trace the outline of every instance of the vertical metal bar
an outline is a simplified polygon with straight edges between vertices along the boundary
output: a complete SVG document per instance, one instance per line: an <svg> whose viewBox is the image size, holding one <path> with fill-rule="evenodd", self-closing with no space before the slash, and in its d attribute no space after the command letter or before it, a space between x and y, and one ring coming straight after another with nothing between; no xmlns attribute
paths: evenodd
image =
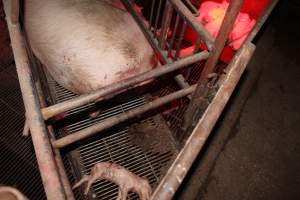
<svg viewBox="0 0 300 200"><path fill-rule="evenodd" d="M14 25L15 24L19 22L19 9L20 5L19 0L11 0L11 8L10 6L11 12L10 11L11 15L11 21Z"/></svg>
<svg viewBox="0 0 300 200"><path fill-rule="evenodd" d="M178 12L176 16L175 24L171 39L168 51L168 55L170 55L172 50L176 34L179 22L179 18L180 20Z"/></svg>
<svg viewBox="0 0 300 200"><path fill-rule="evenodd" d="M200 37L198 36L195 46L193 53L194 54L198 52L200 47L201 41Z"/></svg>
<svg viewBox="0 0 300 200"><path fill-rule="evenodd" d="M176 191L184 179L186 175L191 167L195 159L201 150L209 135L216 122L229 99L236 85L245 69L247 64L252 56L255 49L255 45L247 43L238 52L228 67L228 72L222 84L214 98L214 99L205 112L190 136L182 149L169 169L167 173L158 186L155 191L150 200L170 200L174 195Z"/></svg>
<svg viewBox="0 0 300 200"><path fill-rule="evenodd" d="M165 48L165 42L167 34L168 29L170 25L172 17L173 9L169 1L166 1L165 10L164 8L164 13L162 21L162 26L161 33L159 38L159 42L160 46L162 49L163 51Z"/></svg>
<svg viewBox="0 0 300 200"><path fill-rule="evenodd" d="M57 165L60 176L65 192L66 196L68 200L73 200L75 199L71 188L70 183L67 176L63 162L59 149L54 148L54 155ZM38 80L35 84L41 107L43 108L47 106L46 101L43 94L41 84ZM49 125L47 128L51 139L53 141L55 140L55 136L54 132L53 127Z"/></svg>
<svg viewBox="0 0 300 200"><path fill-rule="evenodd" d="M25 48L25 44L21 33L19 23L13 24L11 20L10 1L8 0L3 0L4 8L7 18L7 23L11 40L12 47L15 59L15 61L21 89L28 122L31 132L32 139L38 164L40 171L46 194L48 199L62 200L66 200L66 197L54 157L51 144L49 140L47 132L44 121L42 115L40 111L40 107L36 93L34 84L32 80L27 53Z"/></svg>
<svg viewBox="0 0 300 200"><path fill-rule="evenodd" d="M207 85L208 81L208 75L214 71L216 65L225 45L227 39L234 25L235 21L244 0L231 0L223 21L219 32L215 41L215 46L212 51L206 63L202 72L198 83L197 88L193 95L192 99L186 111L183 127L184 130L187 130L191 126L194 121L195 123L195 118L198 112L203 112L202 108L208 103L206 98L208 93L208 89Z"/></svg>
<svg viewBox="0 0 300 200"><path fill-rule="evenodd" d="M154 8L156 0L152 0L151 9L150 17L149 22L149 28L147 29L151 30L151 28L153 20L153 16Z"/></svg>
<svg viewBox="0 0 300 200"><path fill-rule="evenodd" d="M159 0L159 3L156 17L155 22L155 27L154 32L156 35L156 33L158 26L159 16L160 18L161 12L162 0Z"/></svg>
<svg viewBox="0 0 300 200"><path fill-rule="evenodd" d="M201 38L204 42L209 51L211 51L213 48L214 39L211 35L206 29L191 12L184 4L181 0L169 0L174 8L180 12L181 14L187 18L192 29L196 31L197 35L200 35Z"/></svg>
<svg viewBox="0 0 300 200"><path fill-rule="evenodd" d="M182 29L179 36L179 40L178 40L176 45L177 45L176 47L175 60L177 60L179 55L180 48L182 43L183 37L185 33L187 24L187 22L185 18L183 18L183 22Z"/></svg>

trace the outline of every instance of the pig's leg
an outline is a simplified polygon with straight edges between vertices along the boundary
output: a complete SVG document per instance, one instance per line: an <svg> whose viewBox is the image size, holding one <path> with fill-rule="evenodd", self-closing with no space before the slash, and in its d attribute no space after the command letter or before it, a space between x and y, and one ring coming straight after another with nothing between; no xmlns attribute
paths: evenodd
<svg viewBox="0 0 300 200"><path fill-rule="evenodd" d="M117 199L115 200L126 200L127 198L128 191L127 188L125 188L121 186L119 186L119 190Z"/></svg>
<svg viewBox="0 0 300 200"><path fill-rule="evenodd" d="M84 193L86 195L87 195L90 189L90 188L95 181L96 183L96 180L100 177L95 176L91 176L90 181L89 179Z"/></svg>
<svg viewBox="0 0 300 200"><path fill-rule="evenodd" d="M84 175L81 180L74 185L73 188L74 189L78 187L83 184L83 183L88 181L90 176L88 175Z"/></svg>

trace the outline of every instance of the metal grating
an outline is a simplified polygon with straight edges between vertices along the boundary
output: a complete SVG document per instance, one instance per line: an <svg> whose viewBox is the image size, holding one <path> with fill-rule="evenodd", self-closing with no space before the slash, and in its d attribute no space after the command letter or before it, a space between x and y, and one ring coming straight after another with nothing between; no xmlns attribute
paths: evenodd
<svg viewBox="0 0 300 200"><path fill-rule="evenodd" d="M143 148L143 144L137 144L132 141L131 130L130 130L130 124L112 130L106 131L99 136L96 136L83 142L75 151L79 152L78 157L75 162L79 162L82 169L78 169L82 175L88 173L95 163L106 161L119 164L140 176L146 177L149 181L153 188L158 184L160 179L167 168L176 152L174 144L166 144L164 148L157 149L154 144L151 148L147 149ZM70 112L65 114L67 119L77 115L81 116L75 120L71 120L57 129L58 137L75 132L88 127L105 119L145 104L147 100L146 96L139 96L138 98L134 97L122 99L119 99L117 103L110 101L109 106L102 110L100 115L95 118L91 118L89 115L81 114L96 105L92 104L71 110ZM118 189L116 185L107 181L98 181L92 186L93 193L96 199L115 199L117 196ZM52 95L55 98L56 102L61 102L75 97L76 95L60 86L48 75L48 81ZM162 126L158 126L156 121L150 118L141 123L146 123L157 131L158 133ZM138 199L137 195L133 193L129 193L128 199L133 200ZM163 139L168 143L172 143L173 139ZM73 176L69 176L73 184L74 182L74 173ZM160 137L153 137L153 140L162 140ZM162 134L168 135L165 130ZM74 162L74 160L69 160L70 162ZM172 137L170 133L168 137Z"/></svg>
<svg viewBox="0 0 300 200"><path fill-rule="evenodd" d="M31 199L45 199L44 189L42 183L35 157L34 151L30 137L26 138L21 136L24 123L24 110L22 98L14 65L8 66L0 66L0 81L1 79L0 88L0 138L0 184L11 185L21 190L25 195Z"/></svg>

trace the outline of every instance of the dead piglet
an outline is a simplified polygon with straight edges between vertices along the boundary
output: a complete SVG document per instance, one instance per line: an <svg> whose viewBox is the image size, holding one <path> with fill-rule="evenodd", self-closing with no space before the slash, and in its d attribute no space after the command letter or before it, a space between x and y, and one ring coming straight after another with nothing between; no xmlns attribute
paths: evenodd
<svg viewBox="0 0 300 200"><path fill-rule="evenodd" d="M74 189L86 182L87 184L85 190L85 195L87 195L90 188L92 184L98 180L102 180L104 179L112 182L119 186L119 191L117 200L126 200L127 195L129 191L136 192L141 200L149 200L151 196L152 189L147 180L138 176L119 165L112 163L106 162L102 162L94 165L94 166L91 170L90 175L84 175L82 179L72 187Z"/></svg>

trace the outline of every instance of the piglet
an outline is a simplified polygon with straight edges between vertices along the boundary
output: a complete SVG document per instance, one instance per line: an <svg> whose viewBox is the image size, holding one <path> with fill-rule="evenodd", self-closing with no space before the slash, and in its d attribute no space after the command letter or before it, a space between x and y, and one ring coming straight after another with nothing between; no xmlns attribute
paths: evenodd
<svg viewBox="0 0 300 200"><path fill-rule="evenodd" d="M107 180L113 182L119 186L119 191L117 200L126 200L127 195L129 191L136 192L139 196L140 200L149 200L151 196L151 191L152 191L151 187L146 179L138 176L119 165L112 163L106 162L102 162L94 165L94 166L91 170L90 175L84 175L82 179L73 186L73 190L74 189L80 186L84 183L87 182L85 191L85 195L87 195L90 188L92 184L98 180Z"/></svg>
<svg viewBox="0 0 300 200"><path fill-rule="evenodd" d="M91 92L103 87L151 70L159 65L153 50L134 20L129 13L122 8L118 8L121 4L116 0L111 3L107 0L25 0L25 28L30 46L34 54L46 68L51 75L59 84L75 93L82 94Z"/></svg>

